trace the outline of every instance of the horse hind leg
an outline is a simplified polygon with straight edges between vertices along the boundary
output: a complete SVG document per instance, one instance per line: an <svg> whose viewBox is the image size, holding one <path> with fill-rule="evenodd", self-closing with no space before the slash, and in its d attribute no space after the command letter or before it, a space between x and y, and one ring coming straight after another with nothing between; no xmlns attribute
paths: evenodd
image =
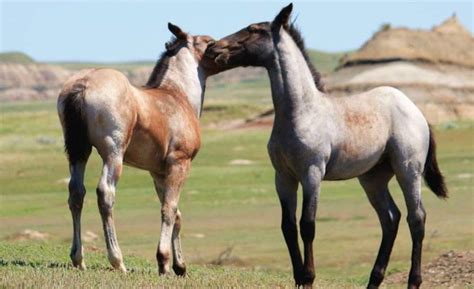
<svg viewBox="0 0 474 289"><path fill-rule="evenodd" d="M408 288L419 288L422 282L421 271L422 245L424 237L425 231L426 212L422 203L421 194L421 171L417 172L413 172L415 171L402 174L397 174L397 179L403 192L407 208L407 220L409 227L412 240L412 246L411 265L408 282Z"/></svg>
<svg viewBox="0 0 474 289"><path fill-rule="evenodd" d="M422 245L425 232L425 227L426 213L422 203L421 192L421 185L424 166L426 155L421 144L416 145L404 142L397 145L405 149L394 150L391 162L398 182L403 192L407 209L407 221L409 226L412 242L411 268L409 273L408 288L419 288L422 282L421 271ZM428 150L426 144L426 151Z"/></svg>
<svg viewBox="0 0 474 289"><path fill-rule="evenodd" d="M104 235L107 248L109 261L114 268L124 272L126 272L126 268L123 262L122 254L117 240L113 214L113 208L115 200L115 191L117 183L122 172L123 160L122 154L111 153L106 155L102 154L104 161L102 173L97 189L97 193L98 205L103 225Z"/></svg>
<svg viewBox="0 0 474 289"><path fill-rule="evenodd" d="M68 202L72 217L73 223L73 232L72 245L70 255L73 265L82 269L86 269L83 259L83 250L81 242L81 216L84 198L86 193L84 185L84 174L87 162L91 152L92 146L89 139L86 121L83 117L84 103L83 101L85 86L81 84L77 84L67 91L62 91L58 99L58 112L64 134L65 148L68 157L70 173L70 179L68 188L69 192Z"/></svg>
<svg viewBox="0 0 474 289"><path fill-rule="evenodd" d="M368 288L378 288L383 281L396 236L398 231L398 227L401 216L400 212L392 198L388 189L388 183L393 176L393 172L388 162L389 161L385 161L363 175L359 177L359 181L365 191L370 202L377 214L382 230L382 238L377 257L371 273Z"/></svg>
<svg viewBox="0 0 474 289"><path fill-rule="evenodd" d="M73 223L73 231L72 244L70 253L70 257L74 266L84 270L86 267L83 258L83 249L81 241L81 216L83 205L83 203L86 192L84 184L84 174L88 158L90 154L90 150L85 154L85 158L70 164L70 172L71 176L68 187L69 191L69 195L68 202L72 217Z"/></svg>

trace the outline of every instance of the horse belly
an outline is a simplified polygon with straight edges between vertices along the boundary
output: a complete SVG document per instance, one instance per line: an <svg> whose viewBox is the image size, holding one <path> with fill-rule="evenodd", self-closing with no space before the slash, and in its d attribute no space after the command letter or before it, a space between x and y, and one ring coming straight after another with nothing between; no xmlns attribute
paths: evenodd
<svg viewBox="0 0 474 289"><path fill-rule="evenodd" d="M363 174L368 171L380 161L385 150L386 138L371 139L370 135L363 138L364 142L350 141L343 143L338 147L334 149L328 162L326 169L325 180L338 180L354 178Z"/></svg>
<svg viewBox="0 0 474 289"><path fill-rule="evenodd" d="M326 169L325 180L342 180L354 178L359 176L370 170L374 166L378 163L382 156L382 153L378 153L373 155L368 158L354 159L338 159L332 163Z"/></svg>

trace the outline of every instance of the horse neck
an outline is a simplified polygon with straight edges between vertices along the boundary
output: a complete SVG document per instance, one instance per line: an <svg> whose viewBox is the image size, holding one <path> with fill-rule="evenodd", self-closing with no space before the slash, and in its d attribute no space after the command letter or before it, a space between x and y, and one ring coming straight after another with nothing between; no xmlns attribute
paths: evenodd
<svg viewBox="0 0 474 289"><path fill-rule="evenodd" d="M201 114L204 97L206 76L204 70L201 68L192 54L188 49L181 49L174 57L170 58L168 68L164 76L160 86L179 90L185 94L197 117L199 118Z"/></svg>
<svg viewBox="0 0 474 289"><path fill-rule="evenodd" d="M283 120L292 120L307 112L316 113L320 110L322 110L325 103L323 93L318 90L315 84L314 79L303 55L301 51L289 34L283 28L279 35L274 37L274 60L267 68L271 84L272 98L275 110L275 122Z"/></svg>

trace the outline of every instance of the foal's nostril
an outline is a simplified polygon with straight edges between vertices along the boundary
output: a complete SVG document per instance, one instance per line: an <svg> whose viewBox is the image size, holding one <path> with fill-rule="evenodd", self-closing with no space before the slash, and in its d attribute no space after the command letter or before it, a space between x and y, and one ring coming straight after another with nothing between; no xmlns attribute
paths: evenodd
<svg viewBox="0 0 474 289"><path fill-rule="evenodd" d="M207 47L208 48L213 48L211 47L215 46L216 42L214 41L209 41Z"/></svg>

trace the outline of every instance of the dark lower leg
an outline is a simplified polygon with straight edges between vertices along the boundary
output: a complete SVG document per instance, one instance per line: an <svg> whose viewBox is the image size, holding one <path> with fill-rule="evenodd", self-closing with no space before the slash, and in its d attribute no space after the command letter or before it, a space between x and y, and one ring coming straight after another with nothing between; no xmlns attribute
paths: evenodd
<svg viewBox="0 0 474 289"><path fill-rule="evenodd" d="M281 227L289 252L292 264L293 270L293 274L297 285L301 284L301 274L303 266L303 262L298 242L298 231L296 221L296 215L288 213L288 212L282 204L282 220Z"/></svg>
<svg viewBox="0 0 474 289"><path fill-rule="evenodd" d="M286 174L282 173L277 170L275 176L275 184L281 205L282 213L281 229L290 255L293 271L294 278L297 285L302 284L299 282L303 266L303 262L298 242L298 232L296 220L297 194L298 183L295 178Z"/></svg>
<svg viewBox="0 0 474 289"><path fill-rule="evenodd" d="M372 270L367 288L378 288L383 281L398 229L401 214L389 192L388 187L388 183L394 174L391 166L387 159L378 164L365 174L359 177L359 181L364 189L371 204L377 214L382 230L382 238L374 265Z"/></svg>
<svg viewBox="0 0 474 289"><path fill-rule="evenodd" d="M412 240L412 248L411 267L408 280L408 288L412 289L419 288L422 282L421 271L422 243L424 238L426 214L421 199L421 174L415 172L418 170L414 169L407 174L396 177L403 191L407 207L407 220L409 227Z"/></svg>
<svg viewBox="0 0 474 289"><path fill-rule="evenodd" d="M300 223L301 237L304 244L304 264L301 278L301 283L305 286L312 286L315 276L313 250L313 241L315 237L315 219L318 202L320 177L319 171L315 170L314 174L309 174L302 183L303 185L303 205Z"/></svg>
<svg viewBox="0 0 474 289"><path fill-rule="evenodd" d="M309 285L313 283L315 276L313 250L312 244L315 236L315 224L314 220L308 221L301 220L300 224L301 234L302 239L304 244L304 262L301 282L304 284Z"/></svg>
<svg viewBox="0 0 474 289"><path fill-rule="evenodd" d="M424 222L425 224L424 211L423 213L423 218L417 218L409 220L410 232L411 232L413 245L412 250L411 267L409 275L408 284L408 288L419 288L422 282L421 271L422 244L424 237Z"/></svg>
<svg viewBox="0 0 474 289"><path fill-rule="evenodd" d="M73 223L73 236L71 249L70 253L70 257L74 266L81 269L85 269L85 265L83 259L83 250L81 240L81 214L83 206L83 203L86 192L85 188L83 184L83 180L86 161L70 165L71 177L68 188L69 190L69 197L68 202L72 217Z"/></svg>
<svg viewBox="0 0 474 289"><path fill-rule="evenodd" d="M388 210L378 212L380 222L382 227L383 235L376 260L371 273L368 288L378 288L384 279L385 273L389 260L397 233L400 219L400 213L398 209L395 205L393 201L390 196L390 205Z"/></svg>
<svg viewBox="0 0 474 289"><path fill-rule="evenodd" d="M81 215L84 197L86 192L84 186L73 188L70 183L70 194L68 202L72 217L73 223L73 237L70 255L73 265L82 269L86 269L83 260L83 250L81 240Z"/></svg>

